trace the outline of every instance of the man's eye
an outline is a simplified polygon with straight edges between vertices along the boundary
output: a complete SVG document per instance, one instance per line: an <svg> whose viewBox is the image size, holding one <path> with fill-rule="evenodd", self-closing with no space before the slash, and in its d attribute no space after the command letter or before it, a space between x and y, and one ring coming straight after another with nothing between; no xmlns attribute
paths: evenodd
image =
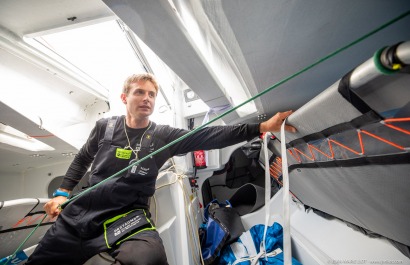
<svg viewBox="0 0 410 265"><path fill-rule="evenodd" d="M150 91L149 95L151 98L155 98L155 93L151 92Z"/></svg>

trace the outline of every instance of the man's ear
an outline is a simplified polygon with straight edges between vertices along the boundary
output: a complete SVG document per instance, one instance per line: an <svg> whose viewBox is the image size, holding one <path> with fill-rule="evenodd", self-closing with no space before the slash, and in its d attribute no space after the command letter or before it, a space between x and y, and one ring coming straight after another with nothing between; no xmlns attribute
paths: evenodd
<svg viewBox="0 0 410 265"><path fill-rule="evenodd" d="M122 102L125 104L127 104L126 94L124 93L122 93L120 97L121 97Z"/></svg>

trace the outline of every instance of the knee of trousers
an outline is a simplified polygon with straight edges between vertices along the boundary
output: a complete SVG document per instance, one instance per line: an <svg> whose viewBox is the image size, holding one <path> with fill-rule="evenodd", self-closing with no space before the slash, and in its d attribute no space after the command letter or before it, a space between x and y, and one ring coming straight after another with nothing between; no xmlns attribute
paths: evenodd
<svg viewBox="0 0 410 265"><path fill-rule="evenodd" d="M137 256L129 257L130 259L122 261L120 261L122 265L168 265L167 260L165 253L161 253L161 252L155 249L150 250L152 251L141 253Z"/></svg>
<svg viewBox="0 0 410 265"><path fill-rule="evenodd" d="M120 247L115 251L113 256L119 264L126 265L168 265L165 250L163 245L161 239L154 237L146 237L144 238L139 238L139 240L132 240L122 243Z"/></svg>

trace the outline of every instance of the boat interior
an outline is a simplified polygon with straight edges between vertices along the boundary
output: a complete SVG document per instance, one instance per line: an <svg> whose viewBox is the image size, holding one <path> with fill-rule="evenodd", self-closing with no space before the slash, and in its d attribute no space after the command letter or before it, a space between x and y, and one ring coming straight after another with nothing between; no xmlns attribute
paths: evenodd
<svg viewBox="0 0 410 265"><path fill-rule="evenodd" d="M54 220L45 214L43 206L59 186L71 162L99 119L126 113L120 98L123 82L128 75L141 72L154 73L160 86L152 121L196 132L205 126L264 122L278 112L294 110L285 122L297 128L296 134L283 131L264 134L252 140L221 149L203 151L206 166L198 166L194 152L171 158L162 168L156 182L156 193L151 199L151 215L164 243L169 265L222 264L219 257L204 262L199 232L205 221L206 206L213 202L228 202L238 213L246 231L259 224L270 226L276 223L283 227L283 264L291 264L291 257L304 264L410 264L410 177L410 0L325 1L269 0L244 1L136 0L58 0L1 0L0 5L0 216L0 264L24 264ZM105 252L88 260L86 265L111 264L115 261ZM245 264L263 264L250 255ZM87 174L75 189L79 190L87 181Z"/></svg>

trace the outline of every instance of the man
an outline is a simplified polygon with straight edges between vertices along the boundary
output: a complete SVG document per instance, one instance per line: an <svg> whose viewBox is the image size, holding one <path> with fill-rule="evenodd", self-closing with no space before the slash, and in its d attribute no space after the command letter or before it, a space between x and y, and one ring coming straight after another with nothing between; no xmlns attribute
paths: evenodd
<svg viewBox="0 0 410 265"><path fill-rule="evenodd" d="M168 264L162 242L149 217L148 202L155 190L155 183L159 168L172 156L200 149L212 149L221 148L254 138L263 132L278 131L284 119L292 113L289 111L277 114L267 121L260 124L209 127L203 129L137 165L131 167L126 171L111 179L105 180L129 165L190 131L155 124L148 119L154 109L158 86L153 76L149 74L131 75L125 82L121 99L126 107L126 116L102 119L97 122L87 141L73 160L60 187L53 198L44 207L49 216L60 216L43 238L27 263L28 265L39 264L82 264L97 253L108 252L115 260L115 264ZM61 211L60 207L67 199L69 193L80 180L92 163L89 183L91 187L105 179L104 183L72 201ZM286 125L286 130L295 132L295 128Z"/></svg>

